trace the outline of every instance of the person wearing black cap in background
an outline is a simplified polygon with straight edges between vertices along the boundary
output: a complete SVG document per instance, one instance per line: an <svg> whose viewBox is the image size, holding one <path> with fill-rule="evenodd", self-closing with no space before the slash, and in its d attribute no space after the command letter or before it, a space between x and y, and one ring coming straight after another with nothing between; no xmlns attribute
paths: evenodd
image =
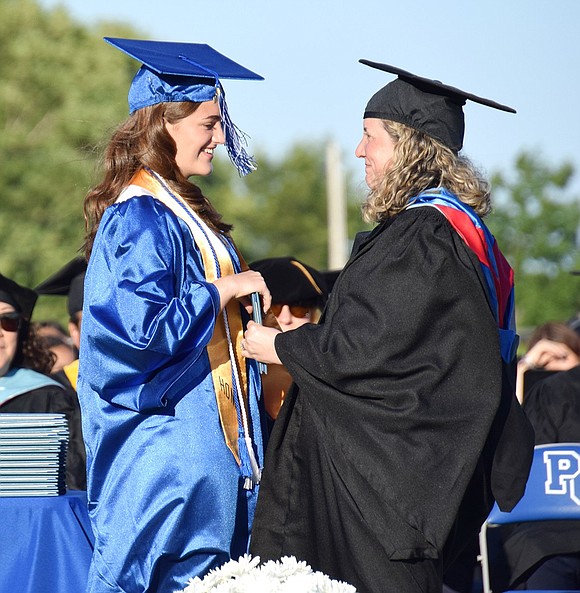
<svg viewBox="0 0 580 593"><path fill-rule="evenodd" d="M271 294L272 300L271 311L281 331L288 331L309 323L316 323L320 316L328 294L326 281L324 275L314 268L292 257L275 257L255 261L250 264L250 268L261 273ZM291 382L291 377L282 365L269 365L267 374L262 376L262 381L266 411L271 419L276 419ZM263 323L268 324L268 316Z"/></svg>
<svg viewBox="0 0 580 593"><path fill-rule="evenodd" d="M96 544L88 580L87 593L170 592L183 589L190 578L200 576L247 551L263 462L261 383L257 362L243 359L240 345L254 292L262 296L264 311L270 308L270 294L260 273L247 269L231 238L230 227L189 177L210 175L215 151L223 143L241 175L255 169L253 159L244 151L244 139L229 117L221 80L225 78L257 80L262 78L204 44L105 38L111 44L142 63L129 89L130 116L114 133L104 155L104 178L85 196L87 269L85 278L78 386L87 456L88 501Z"/></svg>
<svg viewBox="0 0 580 593"><path fill-rule="evenodd" d="M54 359L30 322L38 295L34 290L27 288L0 274L0 413L57 413L66 415L69 431L69 446L67 451L66 474L66 486L70 489L84 489L84 460L78 465L76 444L80 431L80 419L75 394L60 383L48 376ZM82 448L82 435L80 441Z"/></svg>
<svg viewBox="0 0 580 593"><path fill-rule="evenodd" d="M275 257L255 261L250 264L251 269L259 271L262 275L270 291L272 299L271 310L278 322L282 331L287 331L308 323L316 323L325 304L328 292L325 279L322 273L310 266L292 257Z"/></svg>
<svg viewBox="0 0 580 593"><path fill-rule="evenodd" d="M69 316L68 327L69 335L77 353L80 347L80 332L81 328L85 272L87 266L85 258L75 257L51 276L37 286L34 290L41 295L55 295L66 296L67 311ZM51 376L63 384L71 393L71 398L73 406L73 416L70 424L71 430L67 460L67 469L74 478L75 489L86 490L86 452L82 433L81 412L76 390L77 384L79 362L78 357L58 371L52 372Z"/></svg>
<svg viewBox="0 0 580 593"><path fill-rule="evenodd" d="M82 316L84 285L84 281L87 264L84 258L76 257L35 288L36 292L41 295L55 295L66 296L67 311L69 316L68 327L68 332L73 345L78 353L80 346L80 335ZM61 372L53 373L64 385L71 386L76 392L78 373L78 357L74 361L64 366Z"/></svg>
<svg viewBox="0 0 580 593"><path fill-rule="evenodd" d="M364 113L363 136L354 154L364 160L369 193L363 209L366 221L377 223L372 231L358 236L350 258L335 283L320 322L283 333L250 322L244 337L244 355L266 363L283 363L295 381L275 422L269 443L250 550L264 560L291 554L335 578L352 583L360 593L441 591L443 570L475 536L496 498L502 510L512 509L523 493L533 455L533 432L514 395L517 336L513 322L512 272L481 219L490 209L489 187L461 154L464 131L463 103L468 99L509 112L513 109L381 63L361 62L398 76L371 98Z"/></svg>

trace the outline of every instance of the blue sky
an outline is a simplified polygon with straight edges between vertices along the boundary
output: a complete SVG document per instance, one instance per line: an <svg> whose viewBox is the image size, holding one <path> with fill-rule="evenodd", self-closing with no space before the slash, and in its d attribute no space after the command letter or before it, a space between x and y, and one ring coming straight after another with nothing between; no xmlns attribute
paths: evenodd
<svg viewBox="0 0 580 593"><path fill-rule="evenodd" d="M194 0L166 0L162 3L151 0L39 0L46 7L64 5L78 20L90 24L100 21L130 22L147 39L204 42L265 77L263 82L226 81L229 108L235 122L250 135L250 150L262 150L279 157L295 142L319 143L322 151L326 140L332 139L339 144L347 167L352 171L356 181L363 180L363 165L352 156L361 134L363 108L372 94L394 77L357 63L359 58L388 63L515 107L519 114L512 115L471 103L466 104L466 133L464 152L488 174L498 170L510 173L516 156L522 150L537 152L547 164L557 165L566 160L573 163L577 171L573 187L580 187L580 117L576 111L580 94L580 34L580 2L576 0L420 0L391 1L293 0L287 3L274 0L216 0L207 3Z"/></svg>

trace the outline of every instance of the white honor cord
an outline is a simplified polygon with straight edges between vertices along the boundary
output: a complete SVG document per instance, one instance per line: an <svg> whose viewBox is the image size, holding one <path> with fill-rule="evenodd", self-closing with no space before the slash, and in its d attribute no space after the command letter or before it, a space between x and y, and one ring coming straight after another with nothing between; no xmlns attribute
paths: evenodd
<svg viewBox="0 0 580 593"><path fill-rule="evenodd" d="M244 432L244 438L248 451L252 473L252 479L247 478L244 485L245 489L251 489L254 484L259 484L261 479L261 473L256 460L249 431L248 421L239 380L239 376L236 359L234 353L232 341L226 309L224 307L223 311L229 354L232 366L234 379L236 386L242 418L242 425ZM186 221L189 220L193 221L205 236L211 248L219 278L220 272L219 260L216 249L220 249L224 251L225 255L230 256L225 245L220 236L216 235L199 216L192 209L184 200L177 197L170 189L162 178L152 170L146 168L147 171L156 179L167 194L173 199L173 203L179 206L182 212L186 213L186 217L179 216ZM168 205L178 216L180 215L162 199L161 201Z"/></svg>
<svg viewBox="0 0 580 593"><path fill-rule="evenodd" d="M261 480L261 472L256 459L253 448L253 444L250 436L247 416L243 398L243 394L239 380L239 375L237 365L237 361L235 357L231 335L229 327L227 312L225 308L223 310L229 353L233 369L233 374L237 392L242 419L242 424L244 432L244 438L249 456L250 464L252 471L252 479L247 478L244 484L244 489L251 489L255 484L259 484Z"/></svg>

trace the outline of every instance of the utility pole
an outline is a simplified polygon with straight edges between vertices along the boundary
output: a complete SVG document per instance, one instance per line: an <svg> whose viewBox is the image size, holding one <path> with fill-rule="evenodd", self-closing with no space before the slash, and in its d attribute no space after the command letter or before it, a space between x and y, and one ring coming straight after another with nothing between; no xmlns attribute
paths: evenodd
<svg viewBox="0 0 580 593"><path fill-rule="evenodd" d="M326 170L327 204L328 244L328 270L340 270L347 262L347 244L348 240L347 225L345 182L341 158L340 150L335 141L328 141L326 148Z"/></svg>

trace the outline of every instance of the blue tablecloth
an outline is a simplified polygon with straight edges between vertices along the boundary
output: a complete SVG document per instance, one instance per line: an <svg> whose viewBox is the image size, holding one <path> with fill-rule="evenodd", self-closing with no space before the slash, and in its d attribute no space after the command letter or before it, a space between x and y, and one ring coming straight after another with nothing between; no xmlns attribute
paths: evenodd
<svg viewBox="0 0 580 593"><path fill-rule="evenodd" d="M86 492L70 491L66 495L51 497L0 497L0 593L84 593L87 577L93 549L93 537L87 511Z"/></svg>

